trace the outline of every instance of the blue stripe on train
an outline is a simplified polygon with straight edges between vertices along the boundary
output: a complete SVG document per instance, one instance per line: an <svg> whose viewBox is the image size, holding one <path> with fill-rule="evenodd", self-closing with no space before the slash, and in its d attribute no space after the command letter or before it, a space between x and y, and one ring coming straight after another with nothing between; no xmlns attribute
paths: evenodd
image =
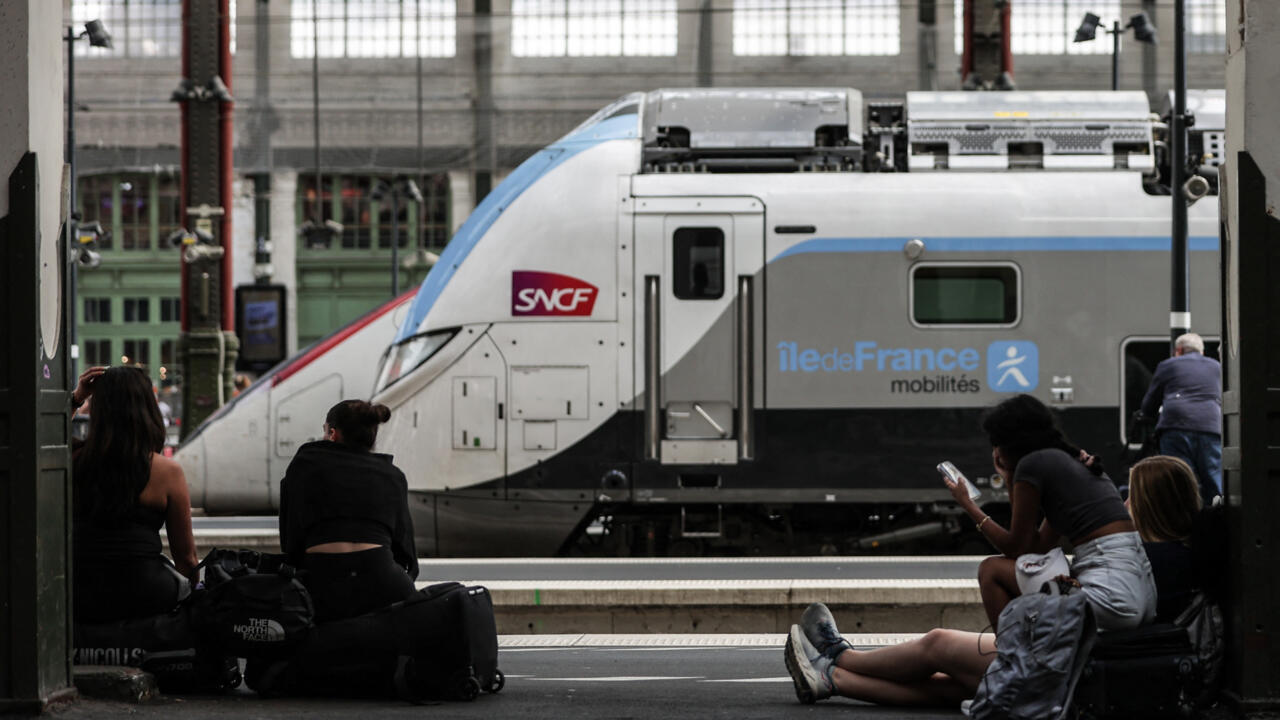
<svg viewBox="0 0 1280 720"><path fill-rule="evenodd" d="M925 244L927 252L1018 252L1041 251L1072 252L1089 251L1170 251L1171 238L1167 236L1036 236L1032 237L919 237ZM912 237L887 237L883 238L815 238L798 243L779 254L774 260L797 254L812 253L887 252L899 252ZM1189 238L1188 246L1190 251L1219 251L1219 238L1215 236L1194 236Z"/></svg>
<svg viewBox="0 0 1280 720"><path fill-rule="evenodd" d="M432 306L468 255L502 213L526 190L541 178L576 154L607 141L638 137L638 115L630 113L609 118L575 132L540 150L518 167L483 199L455 234L425 279L410 308L406 321L400 326L394 341L398 343L416 334Z"/></svg>

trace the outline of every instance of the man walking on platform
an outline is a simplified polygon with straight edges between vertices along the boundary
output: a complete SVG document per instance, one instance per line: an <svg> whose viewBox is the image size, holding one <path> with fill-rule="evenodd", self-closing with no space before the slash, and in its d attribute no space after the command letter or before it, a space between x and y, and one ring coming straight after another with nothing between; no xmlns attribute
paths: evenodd
<svg viewBox="0 0 1280 720"><path fill-rule="evenodd" d="M1204 342L1198 334L1190 333L1177 337L1173 357L1160 362L1143 401L1141 410L1146 417L1153 417L1159 411L1157 430L1160 453L1181 458L1193 468L1198 479L1202 498L1207 506L1222 490L1221 463L1221 435L1222 419L1221 396L1221 367L1218 361L1204 356Z"/></svg>

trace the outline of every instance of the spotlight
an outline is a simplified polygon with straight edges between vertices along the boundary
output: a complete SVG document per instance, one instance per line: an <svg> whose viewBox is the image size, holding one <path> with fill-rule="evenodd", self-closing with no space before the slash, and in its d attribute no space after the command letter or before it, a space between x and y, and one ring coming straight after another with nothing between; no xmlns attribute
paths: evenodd
<svg viewBox="0 0 1280 720"><path fill-rule="evenodd" d="M423 197L419 188L412 178L401 178L398 188L401 194L418 203L423 202Z"/></svg>
<svg viewBox="0 0 1280 720"><path fill-rule="evenodd" d="M101 254L86 247L82 247L77 252L76 261L79 266L86 268L96 268L100 266L101 262Z"/></svg>
<svg viewBox="0 0 1280 720"><path fill-rule="evenodd" d="M1077 43L1095 40L1097 30L1101 20L1099 16L1088 11L1076 31L1073 42Z"/></svg>
<svg viewBox="0 0 1280 720"><path fill-rule="evenodd" d="M1157 29L1151 21L1147 13L1144 11L1131 16L1128 24L1134 31L1135 39L1141 42L1152 44L1157 44Z"/></svg>
<svg viewBox="0 0 1280 720"><path fill-rule="evenodd" d="M113 44L111 36L107 31L100 20L95 19L85 23L85 31L88 36L91 46L109 49L113 48Z"/></svg>

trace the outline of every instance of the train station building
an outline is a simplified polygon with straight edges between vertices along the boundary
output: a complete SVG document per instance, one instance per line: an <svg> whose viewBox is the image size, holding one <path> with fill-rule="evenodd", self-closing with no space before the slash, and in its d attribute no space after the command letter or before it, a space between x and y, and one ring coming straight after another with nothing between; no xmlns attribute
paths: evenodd
<svg viewBox="0 0 1280 720"><path fill-rule="evenodd" d="M963 0L837 0L788 10L746 0L621 0L611 3L439 0L231 0L232 94L234 98L233 286L275 282L287 288L286 348L290 354L390 298L391 234L399 236L400 288L413 288L477 202L515 166L614 99L634 90L689 86L829 86L858 88L867 100L902 98L907 91L961 88ZM62 0L65 25L77 27L98 18L115 39L111 49L74 42L77 203L83 224L98 223L111 237L98 240L101 263L78 272L78 353L85 363L142 363L160 385L179 376L179 254L170 239L180 227L180 105L170 100L180 78L182 3L177 0ZM1145 90L1155 111L1161 111L1172 83L1173 3L1150 0L1018 0L1011 26L1014 79L1019 90L1108 89L1112 64L1112 39L1102 32L1089 42L1071 41L1085 11L1097 14L1105 24L1145 11L1156 29L1156 44L1124 38L1117 64L1119 88ZM1188 85L1192 88L1223 88L1224 0L1187 0ZM317 214L341 224L340 234L317 242L300 238L299 227ZM406 176L416 182L422 201L375 192L381 183Z"/></svg>

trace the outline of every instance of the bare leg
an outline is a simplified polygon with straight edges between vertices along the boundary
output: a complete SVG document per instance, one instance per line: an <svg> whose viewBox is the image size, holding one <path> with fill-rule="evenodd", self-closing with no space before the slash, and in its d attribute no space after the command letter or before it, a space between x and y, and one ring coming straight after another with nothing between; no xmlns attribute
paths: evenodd
<svg viewBox="0 0 1280 720"><path fill-rule="evenodd" d="M979 566L978 579L983 604L993 631L998 629L998 619L1000 614L1010 601L1021 594L1017 584L1014 560L999 556L993 556L985 559Z"/></svg>
<svg viewBox="0 0 1280 720"><path fill-rule="evenodd" d="M852 674L912 686L925 682L932 688L932 679L938 674L943 674L966 688L970 697L995 655L995 637L989 633L982 634L946 629L933 629L917 640L868 651L846 650L835 659L837 667Z"/></svg>
<svg viewBox="0 0 1280 720"><path fill-rule="evenodd" d="M843 696L884 705L913 706L955 706L974 695L974 691L962 683L947 675L939 673L925 679L903 682L862 675L837 668L832 671L832 678L837 693Z"/></svg>

